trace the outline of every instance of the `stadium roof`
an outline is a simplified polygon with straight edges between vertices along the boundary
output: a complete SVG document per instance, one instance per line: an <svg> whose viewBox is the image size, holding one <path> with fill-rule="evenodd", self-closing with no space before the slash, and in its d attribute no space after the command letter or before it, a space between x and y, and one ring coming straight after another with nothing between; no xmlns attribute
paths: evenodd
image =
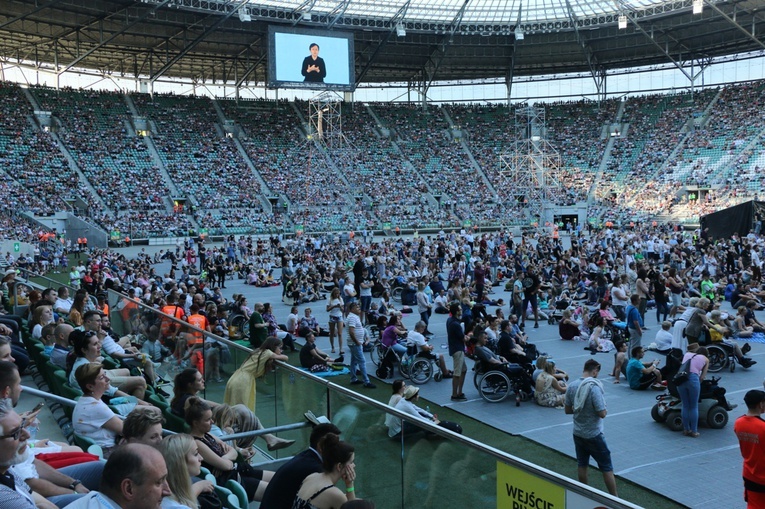
<svg viewBox="0 0 765 509"><path fill-rule="evenodd" d="M586 71L597 77L609 69L673 63L678 66L693 63L697 71L715 57L765 49L759 34L765 32L764 0L609 0L264 0L258 1L186 0L5 0L0 15L0 58L11 63L23 61L61 72L85 68L130 78L140 76L152 80L179 77L208 82L236 82L243 85L265 81L268 55L267 25L354 31L356 79L361 83L406 82L428 84L437 81L521 76ZM704 7L701 14L692 13L693 3ZM626 23L626 29L617 27L620 15Z"/></svg>

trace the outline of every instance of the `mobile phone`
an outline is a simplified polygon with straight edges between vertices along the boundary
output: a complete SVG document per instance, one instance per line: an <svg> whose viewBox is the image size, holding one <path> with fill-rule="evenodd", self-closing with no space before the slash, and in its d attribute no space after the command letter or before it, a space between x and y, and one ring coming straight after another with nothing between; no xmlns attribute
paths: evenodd
<svg viewBox="0 0 765 509"><path fill-rule="evenodd" d="M41 401L32 409L31 413L33 413L37 412L43 408L45 404L43 401Z"/></svg>

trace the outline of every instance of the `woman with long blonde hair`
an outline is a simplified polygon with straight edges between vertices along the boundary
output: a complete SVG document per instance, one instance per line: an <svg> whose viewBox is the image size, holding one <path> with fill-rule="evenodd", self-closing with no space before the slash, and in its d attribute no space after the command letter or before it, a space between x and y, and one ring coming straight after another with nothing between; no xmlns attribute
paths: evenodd
<svg viewBox="0 0 765 509"><path fill-rule="evenodd" d="M191 478L199 476L201 472L202 459L198 451L198 446L195 439L187 434L176 434L165 437L160 444L160 450L166 462L168 474L167 481L172 494L162 500L162 509L199 509L198 497L204 493L214 494L214 484L207 480L201 480L192 484Z"/></svg>

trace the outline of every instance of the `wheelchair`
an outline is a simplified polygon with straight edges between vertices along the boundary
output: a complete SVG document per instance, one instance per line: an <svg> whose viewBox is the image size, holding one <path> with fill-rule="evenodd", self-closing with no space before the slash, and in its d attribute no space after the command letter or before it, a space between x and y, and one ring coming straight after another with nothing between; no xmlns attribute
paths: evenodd
<svg viewBox="0 0 765 509"><path fill-rule="evenodd" d="M731 373L735 371L736 364L742 362L735 356L735 346L724 342L715 342L705 344L708 352L709 364L708 371L714 373L719 372L727 368ZM742 349L744 355L748 354L749 348L748 342ZM745 368L750 366L747 364L742 364Z"/></svg>
<svg viewBox="0 0 765 509"><path fill-rule="evenodd" d="M483 399L490 403L498 403L508 398L511 393L515 395L516 406L520 406L520 402L530 400L533 394L527 389L530 389L530 381L526 378L528 375L525 371L517 376L513 376L503 370L495 368L485 369L480 361L476 360L474 367L474 383L476 388Z"/></svg>
<svg viewBox="0 0 765 509"><path fill-rule="evenodd" d="M376 374L381 378L387 379L392 374L394 365L397 364L402 377L409 380L417 385L422 385L434 378L439 383L443 378L443 374L435 360L417 355L415 351L416 346L407 346L407 352L401 357L393 348L387 347L377 340L370 355L373 361L378 368Z"/></svg>

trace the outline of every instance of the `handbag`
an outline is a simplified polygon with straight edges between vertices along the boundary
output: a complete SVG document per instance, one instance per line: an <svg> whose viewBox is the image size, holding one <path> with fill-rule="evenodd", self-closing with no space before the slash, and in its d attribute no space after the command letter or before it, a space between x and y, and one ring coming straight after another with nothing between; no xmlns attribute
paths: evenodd
<svg viewBox="0 0 765 509"><path fill-rule="evenodd" d="M683 384L688 380L690 372L690 365L693 358L699 354L695 354L686 361L682 363L680 367L677 372L672 379L673 384L677 386Z"/></svg>
<svg viewBox="0 0 765 509"><path fill-rule="evenodd" d="M215 492L206 492L200 494L197 499L198 504L200 509L222 509L223 505L221 500Z"/></svg>

